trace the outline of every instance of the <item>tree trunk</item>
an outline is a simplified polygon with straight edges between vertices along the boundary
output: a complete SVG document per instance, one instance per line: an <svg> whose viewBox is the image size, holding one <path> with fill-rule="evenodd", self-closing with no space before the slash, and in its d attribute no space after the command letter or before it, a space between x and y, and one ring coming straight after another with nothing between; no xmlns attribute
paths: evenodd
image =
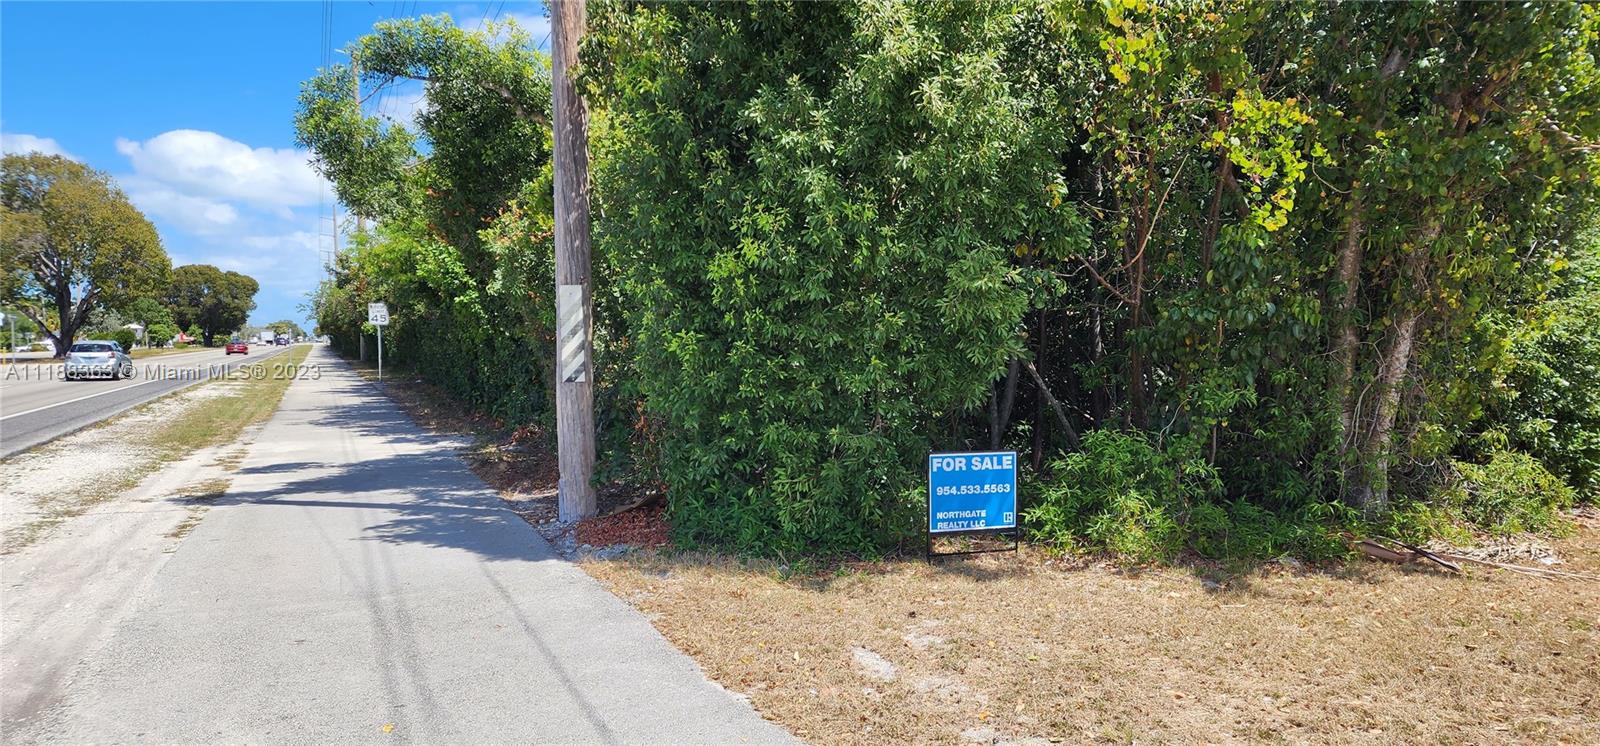
<svg viewBox="0 0 1600 746"><path fill-rule="evenodd" d="M1033 422L1031 465L1034 471L1038 472L1042 466L1045 422L1044 413L1044 396L1038 393L1035 397L1035 408ZM1047 325L1048 309L1041 309L1039 313L1038 328L1038 348L1035 356L1040 366L1047 364L1045 353L1048 348L1047 333Z"/></svg>
<svg viewBox="0 0 1600 746"><path fill-rule="evenodd" d="M1039 393L1046 401L1055 413L1072 449L1077 451L1081 446L1081 441L1076 430L1071 424L1064 408L1049 390L1044 380L1037 370L1032 362L1024 362L1024 367L1030 374L1038 387Z"/></svg>
<svg viewBox="0 0 1600 746"><path fill-rule="evenodd" d="M54 337L56 344L55 359L64 358L75 339L79 324L72 299L70 286L63 283L57 292L55 298L58 314L58 330Z"/></svg>
<svg viewBox="0 0 1600 746"><path fill-rule="evenodd" d="M1345 237L1340 247L1336 271L1336 280L1342 287L1342 292L1335 305L1334 311L1339 327L1331 343L1334 362L1334 378L1331 391L1341 400L1341 413L1337 438L1337 451L1342 460L1349 454L1352 443L1359 398L1351 388L1359 339L1354 311L1359 294L1360 272L1363 260L1363 230L1361 201L1358 182L1352 189Z"/></svg>
<svg viewBox="0 0 1600 746"><path fill-rule="evenodd" d="M1009 424L1017 390L1017 386L1019 371L1019 362L1018 358L1013 358L1009 364L1002 395L998 405L994 420L995 427L991 430L990 445L990 450L996 450L1000 448L1003 435Z"/></svg>
<svg viewBox="0 0 1600 746"><path fill-rule="evenodd" d="M1202 261L1203 269L1208 271L1212 268L1215 246L1220 230L1221 204L1223 192L1230 176L1231 162L1226 145L1219 148L1214 188L1207 214L1207 219L1202 239ZM1229 126L1231 119L1227 109L1221 105L1213 110L1213 124L1215 132L1225 133ZM1222 90L1222 83L1220 73L1213 71L1208 78L1208 89L1220 102Z"/></svg>
<svg viewBox="0 0 1600 746"><path fill-rule="evenodd" d="M1093 425L1097 427L1106 421L1113 407L1113 398L1108 383L1102 378L1095 387L1091 399ZM1092 308L1092 347L1091 358L1097 365L1104 359L1105 351L1103 309L1097 302Z"/></svg>
<svg viewBox="0 0 1600 746"><path fill-rule="evenodd" d="M1141 428L1146 427L1147 395L1145 384L1145 369L1143 352L1136 339L1136 333L1143 323L1143 295L1146 264L1144 254L1144 246L1153 228L1148 192L1141 206L1135 210L1137 215L1135 235L1136 239L1126 250L1128 259L1131 263L1129 290L1127 294L1130 299L1129 320L1124 340L1129 349L1127 379L1129 396L1126 422L1129 426ZM1154 159L1152 155L1149 164L1150 175L1148 183L1153 187L1155 183L1154 172Z"/></svg>
<svg viewBox="0 0 1600 746"><path fill-rule="evenodd" d="M1401 279L1412 300L1403 305L1381 360L1377 379L1372 425L1359 449L1363 477L1352 493L1352 501L1369 519L1387 510L1389 498L1389 470L1392 462L1393 432L1414 348L1417 329L1426 311L1425 277L1429 253L1441 230L1440 225L1436 221L1423 229L1405 262Z"/></svg>
<svg viewBox="0 0 1600 746"><path fill-rule="evenodd" d="M999 393L995 391L991 383L991 394L986 403L990 446L991 450L997 449L999 440L1000 420L998 401Z"/></svg>

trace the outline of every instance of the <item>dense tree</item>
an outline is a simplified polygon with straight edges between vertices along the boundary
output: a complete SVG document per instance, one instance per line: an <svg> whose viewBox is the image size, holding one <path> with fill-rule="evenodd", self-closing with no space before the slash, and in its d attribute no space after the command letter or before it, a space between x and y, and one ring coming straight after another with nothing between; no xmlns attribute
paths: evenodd
<svg viewBox="0 0 1600 746"><path fill-rule="evenodd" d="M761 551L872 550L913 530L927 449L1014 448L1031 452L1034 528L1054 543L1139 556L1336 551L1338 532L1374 521L1397 532L1453 519L1492 530L1552 526L1568 494L1594 494L1600 460L1594 301L1594 186L1600 147L1600 10L1572 3L1035 3L604 3L594 9L581 72L594 113L596 323L603 448L666 486L679 538ZM391 301L397 352L476 406L523 422L539 418L551 363L547 83L542 57L432 21L382 25L355 48L368 88L396 76L427 81L430 107L413 134L359 114L346 68L329 69L307 85L298 127L347 202L382 225L357 239L313 299L319 326L345 346L361 331L366 301ZM513 361L495 344L508 334L525 340Z"/></svg>
<svg viewBox="0 0 1600 746"><path fill-rule="evenodd" d="M115 308L141 296L160 291L171 265L153 226L112 183L109 177L63 157L34 154L5 156L0 162L0 300L17 307L55 342L58 356L63 355L94 310L103 307Z"/></svg>
<svg viewBox="0 0 1600 746"><path fill-rule="evenodd" d="M154 297L141 297L126 305L122 312L123 317L140 324L144 327L146 341L153 346L159 346L176 335L177 327L172 311Z"/></svg>
<svg viewBox="0 0 1600 746"><path fill-rule="evenodd" d="M162 322L148 325L145 333L147 342L153 347L161 347L178 336L179 329L174 322Z"/></svg>
<svg viewBox="0 0 1600 746"><path fill-rule="evenodd" d="M1023 316L1053 282L1016 257L1044 244L1061 251L1081 241L1081 215L1060 201L1059 155L1071 133L1027 71L1060 64L1056 46L1017 45L1018 38L1037 39L1046 18L1025 4L640 5L596 19L599 112L609 121L595 159L596 184L606 205L597 250L627 272L624 286L640 358L637 370L647 411L657 419L663 471L681 538L784 551L817 548L865 550L912 527L919 460L931 446L958 445L948 429L953 418L988 399L991 382L1021 350Z"/></svg>
<svg viewBox="0 0 1600 746"><path fill-rule="evenodd" d="M358 349L368 301L384 301L390 305L392 325L385 332L386 353L395 363L410 364L468 402L501 416L529 419L549 413L554 300L551 274L549 64L526 33L513 23L494 24L478 33L462 30L444 15L379 23L351 47L366 91L377 91L399 79L423 82L427 102L411 130L364 113L354 95L350 66L325 68L303 86L296 126L297 137L354 213L381 221L376 229L356 239L335 265L335 279L313 298L319 326L340 349Z"/></svg>
<svg viewBox="0 0 1600 746"><path fill-rule="evenodd" d="M295 322L291 320L281 320L268 323L265 328L275 334L296 337L303 336L305 331Z"/></svg>
<svg viewBox="0 0 1600 746"><path fill-rule="evenodd" d="M231 334L246 323L249 314L256 306L254 297L260 286L255 279L237 272L225 271L211 265L184 265L174 269L166 301L177 325L198 328L204 345L211 346L217 336Z"/></svg>

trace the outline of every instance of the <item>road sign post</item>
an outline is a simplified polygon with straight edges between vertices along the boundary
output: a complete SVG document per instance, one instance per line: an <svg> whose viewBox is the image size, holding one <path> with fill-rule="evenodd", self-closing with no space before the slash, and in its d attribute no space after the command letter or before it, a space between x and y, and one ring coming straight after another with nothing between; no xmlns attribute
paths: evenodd
<svg viewBox="0 0 1600 746"><path fill-rule="evenodd" d="M389 324L389 316L386 303L380 302L368 303L368 321L375 326L377 333L377 364L378 380L382 381L382 328Z"/></svg>

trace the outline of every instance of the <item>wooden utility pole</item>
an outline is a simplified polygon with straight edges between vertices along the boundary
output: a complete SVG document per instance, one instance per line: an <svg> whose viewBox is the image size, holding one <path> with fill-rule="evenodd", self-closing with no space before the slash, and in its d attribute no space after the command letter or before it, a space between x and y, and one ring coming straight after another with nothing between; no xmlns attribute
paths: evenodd
<svg viewBox="0 0 1600 746"><path fill-rule="evenodd" d="M596 496L592 481L595 457L594 418L592 408L592 310L590 228L586 106L570 77L586 27L586 8L583 0L555 0L549 4L552 15L552 124L554 141L555 253L557 302L556 395L559 478L558 515L561 521L577 521L596 514Z"/></svg>

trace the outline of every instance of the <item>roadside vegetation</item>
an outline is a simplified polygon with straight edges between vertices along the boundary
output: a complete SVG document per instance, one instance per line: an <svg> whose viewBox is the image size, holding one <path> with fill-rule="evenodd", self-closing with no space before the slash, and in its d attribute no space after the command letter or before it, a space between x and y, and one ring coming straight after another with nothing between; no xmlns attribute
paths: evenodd
<svg viewBox="0 0 1600 746"><path fill-rule="evenodd" d="M592 4L581 72L592 115L597 410L603 478L663 489L676 542L761 555L874 555L920 544L926 453L1003 447L1022 453L1025 521L1034 541L1062 553L1112 554L1127 561L1341 556L1349 533L1411 539L1563 531L1566 507L1596 500L1597 239L1593 188L1600 137L1599 12L1587 4L1228 4L1194 7L1130 3ZM305 84L296 129L347 206L380 227L359 237L311 301L319 326L346 355L360 349L367 301L390 303L385 354L487 416L545 434L552 420L553 305L548 61L514 25L470 34L443 17L382 22L352 48L367 91L397 79L425 80L428 106L406 127L361 112L348 65L325 68Z"/></svg>
<svg viewBox="0 0 1600 746"><path fill-rule="evenodd" d="M64 156L35 153L6 154L0 161L0 305L8 317L22 322L18 328L24 338L52 342L58 357L63 357L76 339L116 340L125 350L161 348L185 332L190 340L202 340L210 347L217 337L239 329L255 306L254 296L260 287L254 278L208 265L187 265L173 268L153 226L129 201L109 176Z"/></svg>

